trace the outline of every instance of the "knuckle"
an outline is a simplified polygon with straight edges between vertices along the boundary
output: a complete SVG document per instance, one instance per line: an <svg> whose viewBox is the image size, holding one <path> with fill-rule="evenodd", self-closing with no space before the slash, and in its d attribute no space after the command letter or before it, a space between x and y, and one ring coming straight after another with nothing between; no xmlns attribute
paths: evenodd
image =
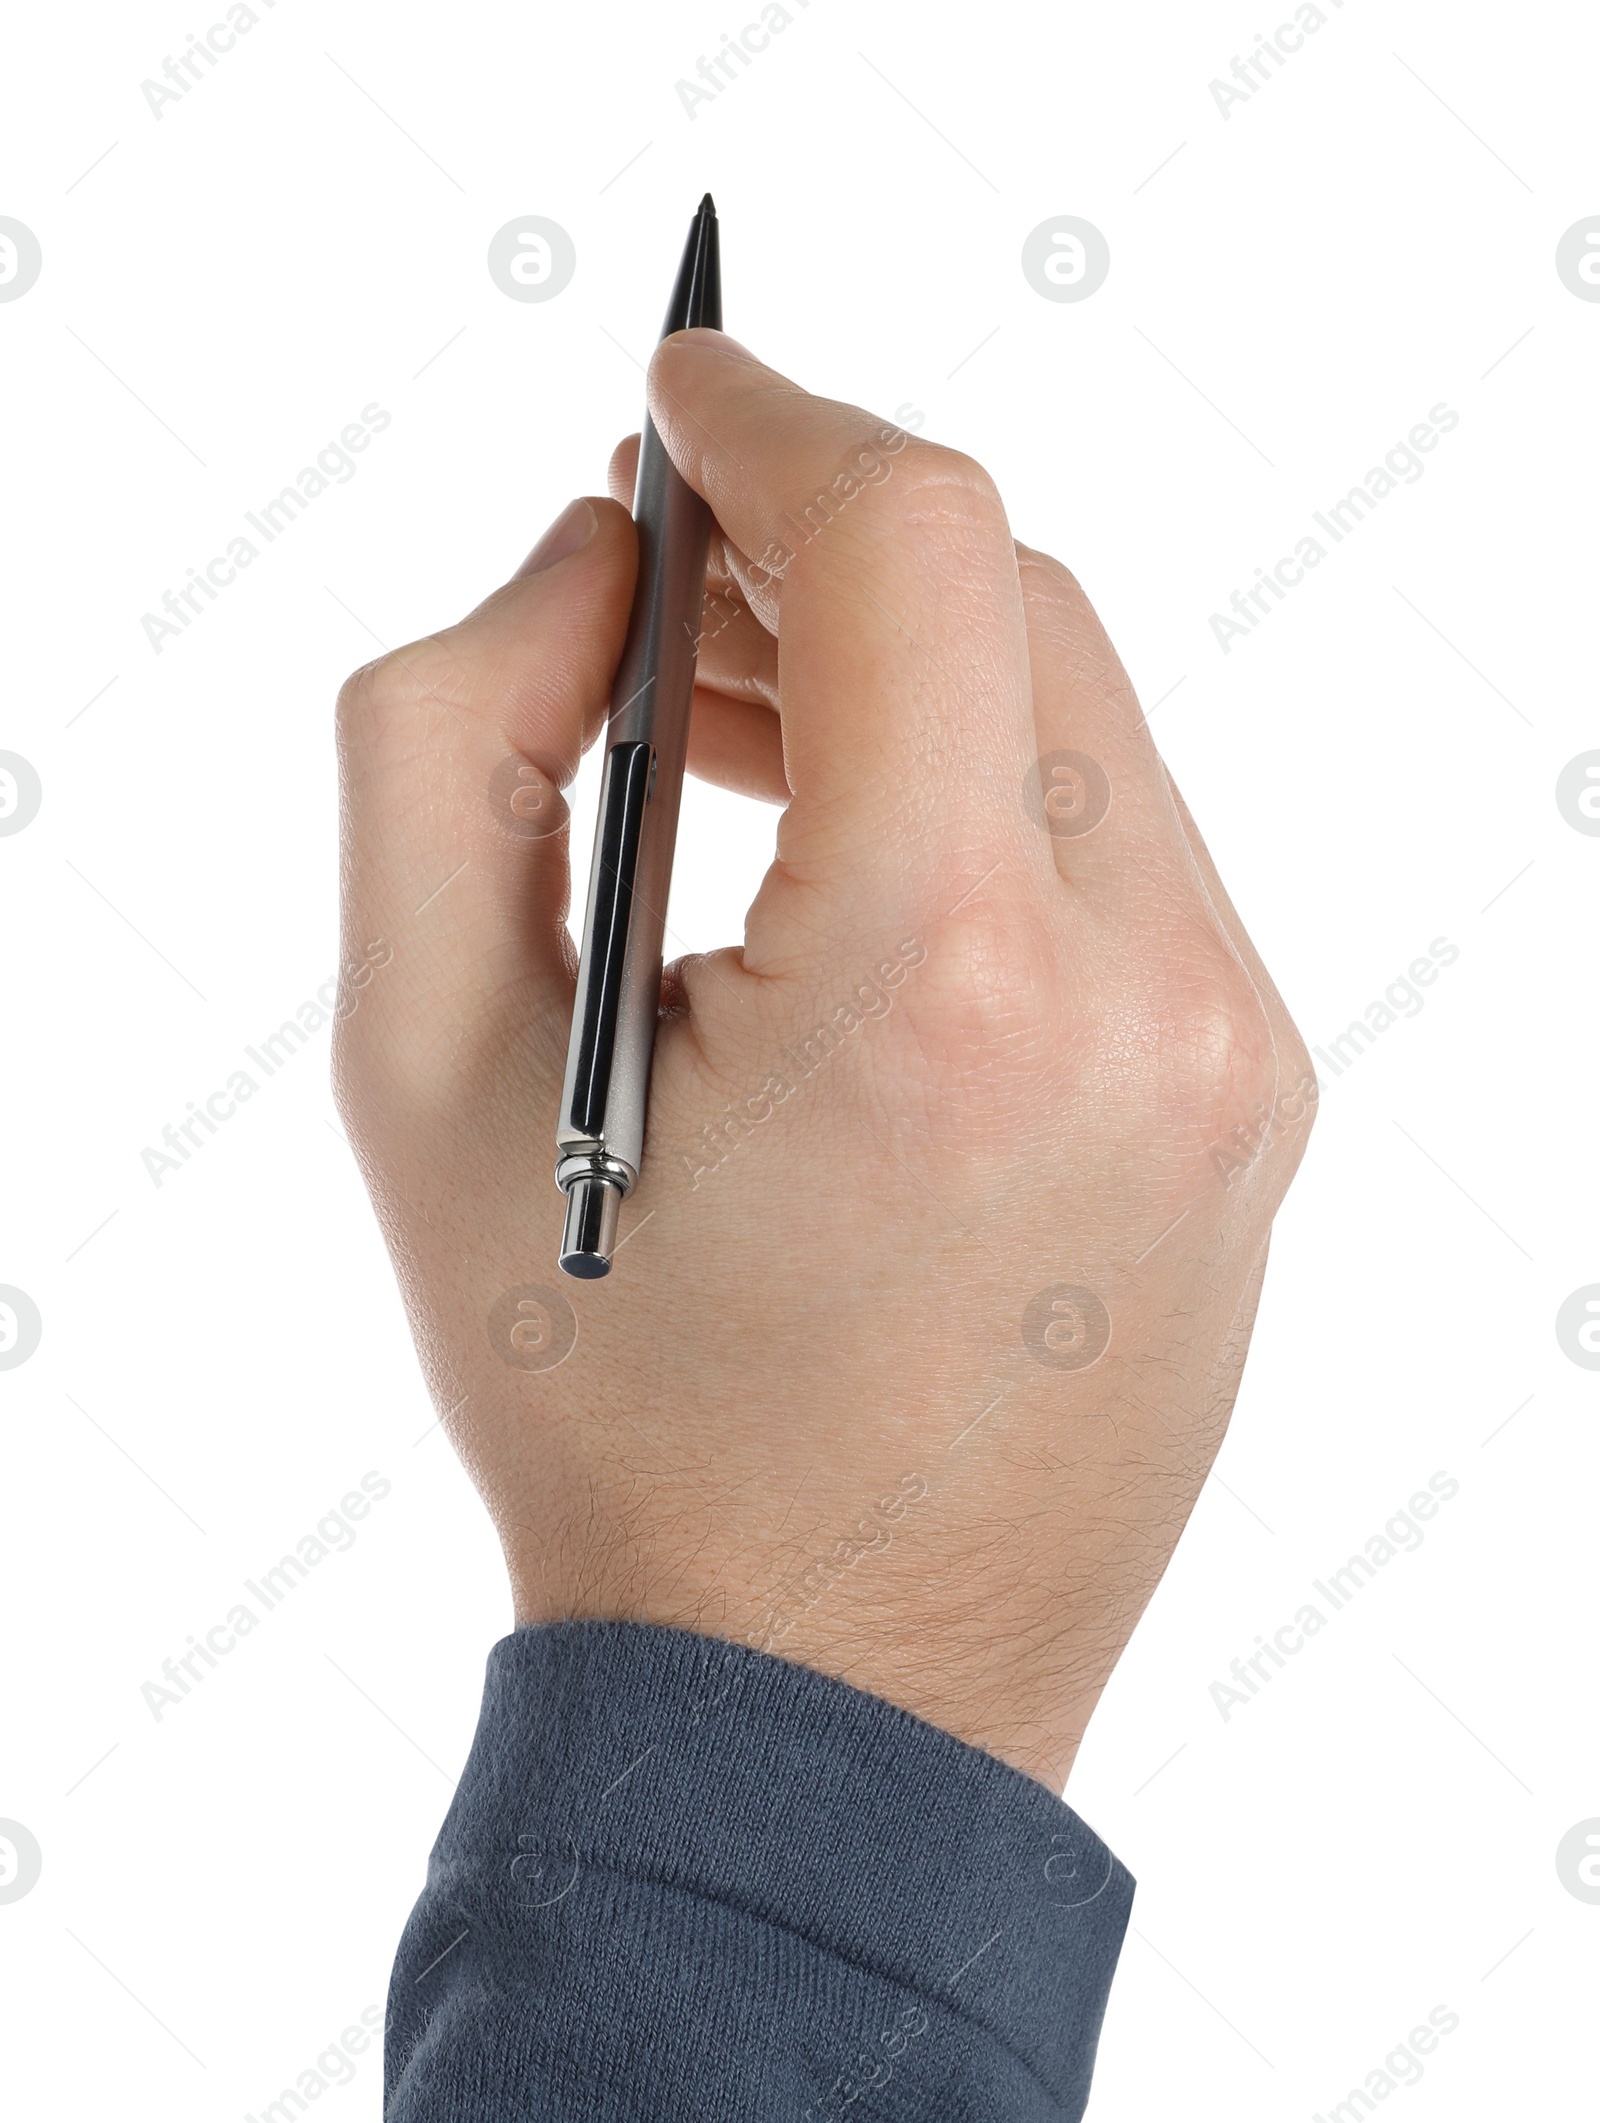
<svg viewBox="0 0 1600 2123"><path fill-rule="evenodd" d="M1225 962L1197 984L1180 1009L1179 1019L1183 1056L1182 1081L1190 1096L1203 1106L1208 1102L1251 1108L1274 1093L1278 1063L1270 1021L1252 982L1238 965Z"/></svg>
<svg viewBox="0 0 1600 2123"><path fill-rule="evenodd" d="M1008 905L1000 894L981 912L939 913L936 891L930 893L917 940L926 957L926 975L918 978L922 994L937 998L939 1010L952 1022L967 1018L980 1047L996 1022L1028 1023L1054 1012L1060 965L1060 938L1023 903Z"/></svg>
<svg viewBox="0 0 1600 2123"><path fill-rule="evenodd" d="M389 651L353 672L342 684L336 701L336 728L342 744L375 740L396 723L413 716L418 708L431 703L441 709L450 705L453 693L459 690L459 670L445 654L437 637Z"/></svg>
<svg viewBox="0 0 1600 2123"><path fill-rule="evenodd" d="M1243 965L1219 938L1213 947L1190 953L1179 970L1167 976L1145 1089L1160 1127L1195 1158L1202 1158L1226 1185L1258 1166L1276 1175L1270 1184L1280 1192L1302 1155L1316 1111L1318 1083L1308 1052L1289 1018L1264 997Z"/></svg>
<svg viewBox="0 0 1600 2123"><path fill-rule="evenodd" d="M935 442L904 438L893 451L868 443L851 452L834 479L792 491L788 507L769 523L766 544L752 558L756 581L761 587L818 549L824 532L870 552L907 531L932 539L942 534L956 541L1009 544L1009 531L998 490L986 470L966 454Z"/></svg>
<svg viewBox="0 0 1600 2123"><path fill-rule="evenodd" d="M1087 605L1087 599L1078 578L1063 562L1051 555L1023 546L1018 546L1018 561L1025 591L1044 599L1076 606Z"/></svg>
<svg viewBox="0 0 1600 2123"><path fill-rule="evenodd" d="M1182 1135L1210 1136L1242 1124L1276 1095L1279 1059L1268 1011L1250 976L1220 938L1207 938L1169 955L1141 995L1123 999L1118 1035L1133 1042L1145 1099Z"/></svg>
<svg viewBox="0 0 1600 2123"><path fill-rule="evenodd" d="M991 523L1003 514L998 488L984 466L959 450L932 441L912 440L896 462L896 476L885 482L883 492L906 522Z"/></svg>
<svg viewBox="0 0 1600 2123"><path fill-rule="evenodd" d="M1046 652L1045 676L1089 692L1109 695L1136 708L1132 687L1116 650L1081 585L1066 567L1050 556L1024 552L1019 555L1019 569L1031 638L1037 638Z"/></svg>
<svg viewBox="0 0 1600 2123"><path fill-rule="evenodd" d="M383 698L395 691L396 657L393 651L368 662L350 674L341 686L337 700L337 710L342 722L361 719Z"/></svg>
<svg viewBox="0 0 1600 2123"><path fill-rule="evenodd" d="M340 687L336 703L336 725L341 744L367 737L390 715L398 704L394 656L387 654L352 672Z"/></svg>

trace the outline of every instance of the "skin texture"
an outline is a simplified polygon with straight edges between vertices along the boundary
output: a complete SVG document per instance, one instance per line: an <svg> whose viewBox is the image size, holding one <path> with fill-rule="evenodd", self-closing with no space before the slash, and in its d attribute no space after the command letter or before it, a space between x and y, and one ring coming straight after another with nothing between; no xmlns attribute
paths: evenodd
<svg viewBox="0 0 1600 2123"><path fill-rule="evenodd" d="M747 914L743 944L679 962L665 975L643 1177L622 1208L623 1246L606 1281L561 1278L552 1148L574 987L563 787L603 724L635 575L631 442L612 461L613 499L574 504L514 578L463 621L355 673L340 697L346 993L334 1051L338 1098L396 1266L432 1395L501 1535L519 1623L588 1616L665 1622L757 1645L883 1695L1059 1790L1095 1702L1168 1560L1225 1431L1252 1327L1273 1215L1305 1145L1316 1089L1305 1050L1148 735L1131 686L1078 584L1059 563L1014 544L996 488L980 466L854 408L809 396L720 334L696 330L665 342L650 368L650 410L677 465L717 514L689 764L708 780L783 804L775 861ZM503 1294L559 1284L577 1342L553 1368L517 1369ZM1110 802L1092 831L1047 831L1038 761L1064 750L1099 764ZM560 1314L529 1310L520 1340L542 1362ZM1092 813L1070 773L1053 803L1069 827ZM503 794L524 762L520 832Z"/></svg>

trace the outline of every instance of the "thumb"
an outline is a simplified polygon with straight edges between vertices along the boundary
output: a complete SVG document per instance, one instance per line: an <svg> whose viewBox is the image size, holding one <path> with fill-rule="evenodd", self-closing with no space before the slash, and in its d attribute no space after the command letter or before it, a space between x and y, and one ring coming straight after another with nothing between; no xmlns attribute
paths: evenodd
<svg viewBox="0 0 1600 2123"><path fill-rule="evenodd" d="M636 563L635 535L627 512L609 499L579 499L560 515L513 578L458 624L387 655L353 675L341 691L337 717L342 803L342 963L338 1012L341 1076L355 1070L378 1095L425 1096L503 1030L508 1014L546 1028L553 1053L564 1046L572 983L565 923L569 892L568 810L562 794L604 718L626 628Z"/></svg>

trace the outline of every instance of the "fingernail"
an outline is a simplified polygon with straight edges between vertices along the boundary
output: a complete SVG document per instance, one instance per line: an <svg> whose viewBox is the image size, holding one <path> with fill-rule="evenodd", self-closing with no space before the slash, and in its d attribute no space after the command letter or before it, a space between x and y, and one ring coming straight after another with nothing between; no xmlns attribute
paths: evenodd
<svg viewBox="0 0 1600 2123"><path fill-rule="evenodd" d="M598 519L588 500L580 498L571 502L554 521L517 570L515 580L547 570L586 545L595 533Z"/></svg>

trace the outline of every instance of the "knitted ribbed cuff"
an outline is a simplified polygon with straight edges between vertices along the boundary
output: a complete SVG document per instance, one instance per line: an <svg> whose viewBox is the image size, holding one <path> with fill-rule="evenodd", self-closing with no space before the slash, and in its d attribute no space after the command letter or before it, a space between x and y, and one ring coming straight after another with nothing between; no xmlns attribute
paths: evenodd
<svg viewBox="0 0 1600 2123"><path fill-rule="evenodd" d="M480 1727L395 1968L387 2062L392 2123L518 2116L515 2099L543 2102L540 2117L853 2118L1078 2118L1084 2106L1104 2004L1130 1910L1133 1882L1103 1843L1043 1785L883 1700L760 1651L673 1629L625 1623L564 1623L521 1630L492 1649Z"/></svg>

